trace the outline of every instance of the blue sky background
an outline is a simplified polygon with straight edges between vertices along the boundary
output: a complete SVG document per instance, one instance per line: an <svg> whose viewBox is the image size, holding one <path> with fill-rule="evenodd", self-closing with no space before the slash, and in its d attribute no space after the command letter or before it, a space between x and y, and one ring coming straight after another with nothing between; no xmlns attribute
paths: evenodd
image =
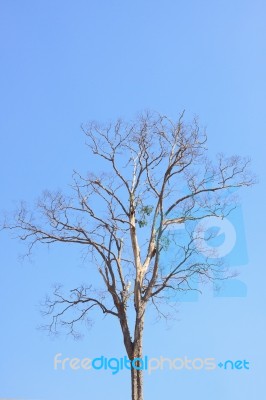
<svg viewBox="0 0 266 400"><path fill-rule="evenodd" d="M250 371L158 371L146 377L145 398L228 399L262 398L265 391L265 274L264 242L265 238L265 134L266 6L263 0L180 1L176 0L94 1L0 0L0 77L1 99L0 138L1 210L12 210L21 198L31 203L44 189L65 188L70 183L73 168L83 171L93 169L80 128L81 124L93 119L104 121L118 117L131 118L141 109L152 108L172 117L185 108L188 116L197 114L208 132L210 153L223 152L250 156L253 161L253 169L259 176L260 184L242 194L242 207L249 262L239 267L240 277L247 287L247 297L215 297L211 290L205 291L198 301L180 304L177 319L168 326L163 323L155 324L151 314L147 319L145 338L145 353L152 357L214 357L218 359L248 359L251 363ZM56 246L49 249L37 248L32 261L18 262L18 255L23 252L23 246L1 232L0 239L1 319L0 342L0 398L57 400L114 398L124 400L130 397L129 375L123 373L112 376L110 372L53 371L53 357L57 353L73 357L124 356L119 329L115 320L103 320L99 314L94 325L83 341L77 342L63 336L53 340L35 328L43 322L39 312L39 303L55 281L71 286L87 280L90 266L81 262L79 248Z"/></svg>

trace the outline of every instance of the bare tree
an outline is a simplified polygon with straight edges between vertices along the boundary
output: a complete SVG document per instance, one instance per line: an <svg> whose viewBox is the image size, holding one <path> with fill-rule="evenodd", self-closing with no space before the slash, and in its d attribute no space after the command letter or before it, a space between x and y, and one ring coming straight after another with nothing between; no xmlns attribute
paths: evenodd
<svg viewBox="0 0 266 400"><path fill-rule="evenodd" d="M102 159L104 172L90 172L85 177L75 172L73 176L73 196L67 196L61 193L44 192L34 212L27 211L25 204L21 206L16 216L15 223L6 223L5 227L16 231L20 239L29 242L29 252L36 243L50 243L59 242L83 245L90 253L102 281L102 290L95 290L94 283L75 288L66 297L57 286L52 297L46 301L47 312L53 316L48 329L56 331L59 325L67 326L75 335L75 324L87 318L92 309L99 309L102 313L116 318L120 324L125 348L129 359L142 358L143 352L142 348L145 312L149 303L160 313L160 299L172 292L196 290L195 281L221 278L220 265L212 254L200 255L199 240L203 234L200 230L195 234L189 223L212 217L225 218L235 206L235 188L253 185L254 180L248 170L249 160L234 156L228 158L219 153L214 163L207 157L206 134L200 129L197 118L187 125L183 112L176 122L163 115L147 112L137 117L135 121L128 123L119 120L106 126L93 122L83 128L91 156ZM143 400L143 371L131 368L132 400ZM173 241L175 250L165 268L163 258ZM185 239L169 228L185 223ZM134 314L134 327L131 333L129 316Z"/></svg>

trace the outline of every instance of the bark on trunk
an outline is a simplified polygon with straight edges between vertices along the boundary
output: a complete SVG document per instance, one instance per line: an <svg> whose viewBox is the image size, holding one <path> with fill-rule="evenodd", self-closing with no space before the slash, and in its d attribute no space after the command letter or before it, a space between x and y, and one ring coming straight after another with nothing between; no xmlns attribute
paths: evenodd
<svg viewBox="0 0 266 400"><path fill-rule="evenodd" d="M135 358L141 359L140 363L136 362L135 364L137 368L139 367L143 367L143 339L144 317L144 312L146 311L142 307L137 314L135 325L134 346L133 351L133 355L132 359L137 359ZM141 369L131 368L131 380L132 396L132 400L144 400L143 393L143 370Z"/></svg>
<svg viewBox="0 0 266 400"><path fill-rule="evenodd" d="M131 369L131 384L132 396L132 400L143 400L143 371L141 370Z"/></svg>

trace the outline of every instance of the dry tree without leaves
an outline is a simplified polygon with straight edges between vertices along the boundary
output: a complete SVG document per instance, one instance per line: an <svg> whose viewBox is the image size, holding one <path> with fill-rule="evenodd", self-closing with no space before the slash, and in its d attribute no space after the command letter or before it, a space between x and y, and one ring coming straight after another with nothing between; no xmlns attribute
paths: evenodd
<svg viewBox="0 0 266 400"><path fill-rule="evenodd" d="M102 159L103 173L90 172L85 177L76 172L73 175L73 196L67 196L60 192L54 193L46 191L38 202L36 211L29 211L22 203L14 222L6 222L4 227L14 230L19 238L28 243L30 253L35 243L71 243L86 246L102 280L102 291L95 290L92 282L71 290L67 296L63 294L60 287L56 287L52 298L47 298L45 311L53 317L49 329L55 332L61 324L75 334L74 326L79 322L87 319L92 309L97 309L104 314L117 318L121 328L126 352L130 359L141 358L145 314L148 304L154 305L158 313L164 314L159 304L170 292L196 290L192 283L198 280L216 279L219 275L220 263L211 256L199 257L199 249L196 243L198 237L187 228L185 241L179 241L180 236L175 236L171 227L212 217L223 218L235 207L234 189L253 185L254 179L248 169L250 160L238 156L226 157L219 153L214 164L207 156L207 135L200 129L197 118L187 125L183 112L176 122L158 113L145 112L129 123L119 120L106 126L93 122L83 128L91 156ZM143 400L143 376L141 370L131 369L132 400ZM162 269L162 257L174 240L176 253L171 255L171 264ZM132 309L134 314L134 329L130 332L129 313L132 317Z"/></svg>

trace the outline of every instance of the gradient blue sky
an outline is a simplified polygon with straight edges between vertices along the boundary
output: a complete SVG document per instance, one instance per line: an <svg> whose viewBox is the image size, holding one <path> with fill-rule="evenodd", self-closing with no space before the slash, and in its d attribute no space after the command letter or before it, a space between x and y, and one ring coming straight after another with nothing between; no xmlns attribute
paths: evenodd
<svg viewBox="0 0 266 400"><path fill-rule="evenodd" d="M65 188L71 181L72 169L84 171L92 168L79 125L93 119L104 121L118 117L132 118L141 109L152 108L172 117L185 108L188 116L199 114L201 123L207 127L211 155L221 151L231 154L236 153L252 157L254 170L259 176L260 184L242 194L242 206L249 262L239 268L240 278L248 288L247 298L215 298L212 291L206 291L197 302L180 304L177 320L168 327L163 323L154 324L152 316L147 319L145 338L145 353L153 357L215 357L219 359L248 359L251 363L250 371L158 371L146 377L145 398L228 399L262 399L265 391L265 263L264 250L265 214L265 136L266 6L263 0L220 0L188 0L102 1L0 0L0 74L1 107L0 130L1 134L0 159L1 188L0 209L10 211L21 198L31 202L45 189ZM124 373L113 376L108 372L53 371L53 358L56 353L74 357L119 356L124 354L119 330L115 321L103 320L100 315L84 340L79 342L63 337L53 340L35 328L43 322L39 312L39 303L55 281L74 285L87 280L89 266L81 262L79 250L68 247L40 248L35 251L33 261L18 262L18 254L23 253L23 246L3 232L0 237L1 254L0 265L1 288L0 375L0 398L57 400L114 398L120 400L129 399L129 377Z"/></svg>

